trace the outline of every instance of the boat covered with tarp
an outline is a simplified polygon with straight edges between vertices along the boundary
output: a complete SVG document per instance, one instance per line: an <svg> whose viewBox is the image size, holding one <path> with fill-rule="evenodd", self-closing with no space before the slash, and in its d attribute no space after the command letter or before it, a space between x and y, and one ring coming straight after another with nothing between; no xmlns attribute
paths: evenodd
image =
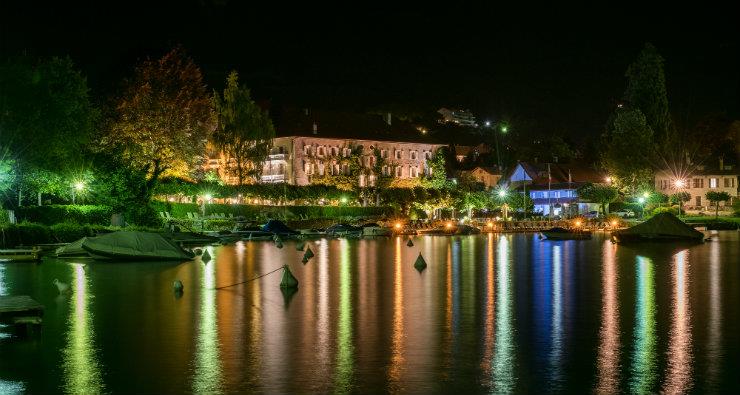
<svg viewBox="0 0 740 395"><path fill-rule="evenodd" d="M158 233L131 231L119 231L92 238L85 238L81 245L93 258L107 260L129 260L134 261L157 260L189 260L193 258L193 253L185 250L172 240Z"/></svg>
<svg viewBox="0 0 740 395"><path fill-rule="evenodd" d="M262 232L268 232L272 233L276 235L285 236L297 235L301 232L289 228L286 224L281 221L277 220L269 220L262 228Z"/></svg>
<svg viewBox="0 0 740 395"><path fill-rule="evenodd" d="M84 237L73 242L60 247L55 250L55 256L61 258L70 257L68 258L77 257L89 257L89 253L81 245L88 239L91 237Z"/></svg>
<svg viewBox="0 0 740 395"><path fill-rule="evenodd" d="M590 231L578 230L573 230L560 227L554 227L547 230L544 230L540 232L546 239L551 240L587 240L592 238L592 235Z"/></svg>
<svg viewBox="0 0 740 395"><path fill-rule="evenodd" d="M657 214L648 220L642 223L629 228L613 232L612 236L615 241L619 243L646 241L692 241L701 242L704 238L704 234L696 230L682 221L674 215L666 212Z"/></svg>

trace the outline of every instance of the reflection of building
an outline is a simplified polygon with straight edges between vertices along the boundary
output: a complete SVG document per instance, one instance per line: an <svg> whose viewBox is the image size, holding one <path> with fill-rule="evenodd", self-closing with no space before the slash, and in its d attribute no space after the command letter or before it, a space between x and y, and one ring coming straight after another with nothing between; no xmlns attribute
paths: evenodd
<svg viewBox="0 0 740 395"><path fill-rule="evenodd" d="M276 134L270 154L264 163L261 179L261 183L283 183L306 185L315 182L326 182L325 178L344 176L357 172L352 171L358 160L361 167L358 182L360 186L373 186L378 176L373 169L380 159L384 163L379 170L383 175L402 179L415 178L431 174L428 162L439 148L445 145L431 142L430 137L422 135L413 125L393 118L388 113L384 116L313 111L286 110L274 115ZM207 167L216 170L221 162L217 159L211 159ZM227 183L236 183L235 178L221 175Z"/></svg>
<svg viewBox="0 0 740 395"><path fill-rule="evenodd" d="M706 199L706 192L726 192L732 197L732 201L719 203L720 207L727 206L731 206L734 200L738 198L738 176L740 173L736 167L731 165L727 165L720 158L718 167L700 166L686 176L677 175L670 171L664 170L656 172L655 177L655 190L668 195L670 195L680 192L687 192L690 196L690 200L684 204L684 208L691 210L713 210L713 203ZM684 187L678 188L676 184L677 181L683 181Z"/></svg>
<svg viewBox="0 0 740 395"><path fill-rule="evenodd" d="M467 110L456 109L454 110L446 108L439 108L438 113L442 115L442 123L451 123L456 124L461 126L472 127L476 127L478 126L475 118L471 112Z"/></svg>
<svg viewBox="0 0 740 395"><path fill-rule="evenodd" d="M477 182L482 183L487 190L497 185L502 176L501 174L492 167L486 167L478 166L471 170L460 171L463 176L469 176Z"/></svg>
<svg viewBox="0 0 740 395"><path fill-rule="evenodd" d="M519 162L505 181L510 188L525 191L533 201L535 211L550 216L550 209L552 205L552 216L565 215L571 216L598 210L597 204L580 201L577 194L577 189L587 183L597 183L605 181L605 176L596 171L579 165L554 163L541 163Z"/></svg>

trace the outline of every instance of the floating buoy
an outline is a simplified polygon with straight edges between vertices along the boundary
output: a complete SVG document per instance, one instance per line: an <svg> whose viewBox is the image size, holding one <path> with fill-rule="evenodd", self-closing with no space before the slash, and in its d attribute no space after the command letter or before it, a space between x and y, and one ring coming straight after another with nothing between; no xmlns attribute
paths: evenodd
<svg viewBox="0 0 740 395"><path fill-rule="evenodd" d="M304 255L304 257L302 259L302 263L305 264L308 262L308 258Z"/></svg>
<svg viewBox="0 0 740 395"><path fill-rule="evenodd" d="M412 240L410 239L409 239L406 245L409 247L413 247L414 245Z"/></svg>
<svg viewBox="0 0 740 395"><path fill-rule="evenodd" d="M211 259L211 257L208 251L209 250L204 250L201 256L201 260L205 263L209 262Z"/></svg>
<svg viewBox="0 0 740 395"><path fill-rule="evenodd" d="M282 241L279 235L275 234L273 238L274 242L280 242Z"/></svg>
<svg viewBox="0 0 740 395"><path fill-rule="evenodd" d="M175 280L173 283L173 290L177 293L181 293L184 291L184 287L182 282L179 280Z"/></svg>
<svg viewBox="0 0 740 395"><path fill-rule="evenodd" d="M296 250L299 251L303 251L305 248L305 242L301 241L296 244Z"/></svg>
<svg viewBox="0 0 740 395"><path fill-rule="evenodd" d="M298 288L298 280L294 277L289 268L288 265L283 265L283 273L280 284L280 288Z"/></svg>
<svg viewBox="0 0 740 395"><path fill-rule="evenodd" d="M197 256L201 256L203 254L203 250L199 248L194 249L193 251L196 257Z"/></svg>
<svg viewBox="0 0 740 395"><path fill-rule="evenodd" d="M276 243L276 247L280 249L283 248L283 245L281 241L277 241Z"/></svg>
<svg viewBox="0 0 740 395"><path fill-rule="evenodd" d="M283 296L284 300L284 307L287 309L289 306L290 302L295 294L298 290L297 287L295 288L281 288L281 292Z"/></svg>
<svg viewBox="0 0 740 395"><path fill-rule="evenodd" d="M424 270L427 266L427 264L423 257L422 256L420 252L419 255L416 260L414 264L414 267L420 272Z"/></svg>
<svg viewBox="0 0 740 395"><path fill-rule="evenodd" d="M310 259L315 256L315 255L311 249L312 248L308 247L304 255L305 258Z"/></svg>

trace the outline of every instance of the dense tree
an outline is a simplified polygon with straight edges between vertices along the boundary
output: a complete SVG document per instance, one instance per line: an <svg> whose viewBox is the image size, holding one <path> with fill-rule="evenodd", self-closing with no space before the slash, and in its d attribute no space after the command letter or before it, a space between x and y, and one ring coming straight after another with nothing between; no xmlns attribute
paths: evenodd
<svg viewBox="0 0 740 395"><path fill-rule="evenodd" d="M214 105L217 118L217 126L212 138L216 146L224 154L225 168L236 176L238 185L242 185L248 179L255 183L261 174L264 161L269 153L271 145L271 140L275 135L272 123L266 111L262 110L251 98L249 89L243 86L239 86L237 73L232 71L227 80L227 84L222 96L216 93L214 97Z"/></svg>
<svg viewBox="0 0 740 395"><path fill-rule="evenodd" d="M652 168L651 159L654 155L653 140L653 132L642 113L635 109L626 109L618 112L613 124L613 129L605 136L601 158L601 165L608 173L615 185L627 193L633 195L640 189L647 189L652 181Z"/></svg>
<svg viewBox="0 0 740 395"><path fill-rule="evenodd" d="M726 202L730 200L731 196L726 192L708 191L706 195L707 200L711 202L715 207L715 218L718 218L719 204L721 202Z"/></svg>
<svg viewBox="0 0 740 395"><path fill-rule="evenodd" d="M652 44L646 43L638 57L628 68L625 75L628 80L628 85L623 97L630 108L639 109L645 116L647 125L652 129L656 136L656 140L662 142L666 140L672 127L667 95L666 82L663 66L664 60Z"/></svg>
<svg viewBox="0 0 740 395"><path fill-rule="evenodd" d="M149 175L145 188L152 188L163 174L187 177L190 170L202 161L212 117L211 100L207 92L200 69L180 48L176 48L157 60L146 60L136 68L133 77L125 82L125 88L117 101L111 124L101 140L101 148L120 153L121 159Z"/></svg>
<svg viewBox="0 0 740 395"><path fill-rule="evenodd" d="M82 162L83 156L99 116L97 109L91 104L87 82L69 58L55 58L33 61L27 58L18 58L0 64L0 146L4 147L15 163L16 183L20 205L25 190L38 194L59 191L59 180Z"/></svg>
<svg viewBox="0 0 740 395"><path fill-rule="evenodd" d="M608 185L589 183L580 187L577 192L580 199L590 202L599 204L602 215L606 216L607 212L606 211L607 206L618 198L619 194L618 190L614 187Z"/></svg>
<svg viewBox="0 0 740 395"><path fill-rule="evenodd" d="M422 185L429 188L444 188L448 186L446 163L446 153L444 148L439 148L434 154L431 160L426 162L431 175L426 176L422 182Z"/></svg>
<svg viewBox="0 0 740 395"><path fill-rule="evenodd" d="M12 186L15 180L14 162L8 155L6 150L0 147L0 195L4 195Z"/></svg>

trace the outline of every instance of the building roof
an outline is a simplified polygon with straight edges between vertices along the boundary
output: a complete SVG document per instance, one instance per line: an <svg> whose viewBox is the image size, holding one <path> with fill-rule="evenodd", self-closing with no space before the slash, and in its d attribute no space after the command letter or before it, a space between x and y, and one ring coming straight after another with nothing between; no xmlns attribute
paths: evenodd
<svg viewBox="0 0 740 395"><path fill-rule="evenodd" d="M391 116L390 126L385 115L371 114L287 108L271 112L276 133L276 137L290 137L294 136L351 139L437 144L442 143L432 136L423 134L413 124ZM313 132L315 124L316 133Z"/></svg>
<svg viewBox="0 0 740 395"><path fill-rule="evenodd" d="M462 170L462 172L467 173L471 173L479 169L483 171L492 175L502 176L501 175L501 173L497 171L495 167L494 167L477 166L469 170Z"/></svg>
<svg viewBox="0 0 740 395"><path fill-rule="evenodd" d="M532 179L531 184L527 188L531 190L542 189L548 189L548 183L551 189L573 189L587 183L597 183L605 181L605 175L593 169L580 164L566 163L549 163L549 174L551 178L548 181L548 163L519 162L512 172L508 177L510 179L519 166L525 171L528 177Z"/></svg>

